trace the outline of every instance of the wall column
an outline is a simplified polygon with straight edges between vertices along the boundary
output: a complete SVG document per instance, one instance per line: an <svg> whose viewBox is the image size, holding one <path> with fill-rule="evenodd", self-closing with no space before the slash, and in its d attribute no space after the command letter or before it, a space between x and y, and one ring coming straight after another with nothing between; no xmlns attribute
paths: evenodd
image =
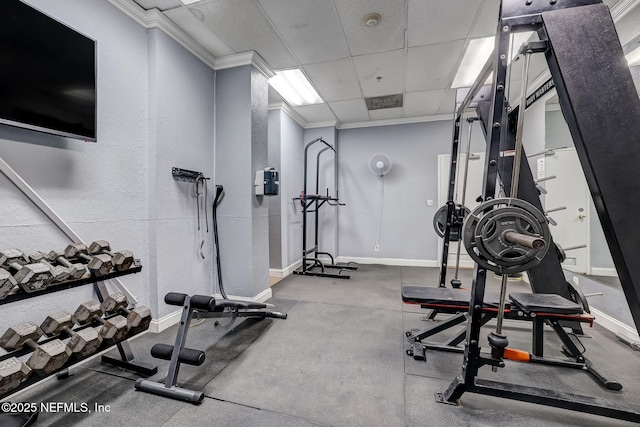
<svg viewBox="0 0 640 427"><path fill-rule="evenodd" d="M269 288L269 256L268 203L264 196L255 196L254 187L255 171L263 169L267 166L268 137L267 132L268 100L268 77L252 64L216 71L216 116L215 132L216 136L215 163L215 184L224 185L225 193L218 210L219 233L223 281L227 295L254 297Z"/></svg>

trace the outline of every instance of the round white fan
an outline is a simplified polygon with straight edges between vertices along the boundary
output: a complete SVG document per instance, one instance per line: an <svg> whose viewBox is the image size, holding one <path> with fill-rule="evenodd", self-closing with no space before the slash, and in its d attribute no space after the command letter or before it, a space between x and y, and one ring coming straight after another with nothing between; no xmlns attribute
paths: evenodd
<svg viewBox="0 0 640 427"><path fill-rule="evenodd" d="M371 171L377 175L381 177L389 173L392 167L392 162L390 158L387 154L381 153L374 153L370 158L368 164Z"/></svg>

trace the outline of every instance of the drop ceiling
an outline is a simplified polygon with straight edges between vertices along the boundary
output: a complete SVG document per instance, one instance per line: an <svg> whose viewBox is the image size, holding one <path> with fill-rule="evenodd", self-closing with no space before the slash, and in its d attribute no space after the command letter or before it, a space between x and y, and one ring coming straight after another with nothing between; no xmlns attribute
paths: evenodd
<svg viewBox="0 0 640 427"><path fill-rule="evenodd" d="M469 39L495 35L500 0L204 0L185 6L178 0L119 0L119 3L135 1L136 6L148 11L156 9L210 54L217 58L254 50L275 70L300 67L326 103L290 108L309 126L334 122L341 126L374 125L380 120L388 122L414 121L450 117L455 107L455 91L450 87ZM403 107L383 110L367 111L364 97L404 94ZM382 16L380 23L373 27L366 27L363 17L374 12ZM639 25L626 25L622 29L626 37L632 38L640 32ZM269 101L271 105L285 102L275 90L269 90ZM604 0L612 8L616 3L635 5L639 0Z"/></svg>

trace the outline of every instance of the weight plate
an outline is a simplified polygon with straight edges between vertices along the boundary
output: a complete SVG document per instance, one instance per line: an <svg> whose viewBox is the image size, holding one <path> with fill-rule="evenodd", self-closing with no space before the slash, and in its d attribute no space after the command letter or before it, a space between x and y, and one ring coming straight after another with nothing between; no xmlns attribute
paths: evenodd
<svg viewBox="0 0 640 427"><path fill-rule="evenodd" d="M445 205L438 209L438 210L434 216L433 221L434 230L439 237L444 238L445 231L447 222L447 212L449 206ZM462 224L464 220L470 213L469 209L459 204L456 204L454 215L462 211L464 216L457 221L460 224ZM456 229L455 224L450 234L450 241L457 241L459 238L459 229ZM456 222L454 218L454 223Z"/></svg>
<svg viewBox="0 0 640 427"><path fill-rule="evenodd" d="M525 271L538 264L547 252L551 238L546 217L532 205L520 199L506 198L500 198L485 202L477 207L467 218L463 227L463 242L469 255L482 267L500 274L511 274ZM525 235L539 237L547 243L541 250L534 249L507 241L504 236L508 232L514 232Z"/></svg>

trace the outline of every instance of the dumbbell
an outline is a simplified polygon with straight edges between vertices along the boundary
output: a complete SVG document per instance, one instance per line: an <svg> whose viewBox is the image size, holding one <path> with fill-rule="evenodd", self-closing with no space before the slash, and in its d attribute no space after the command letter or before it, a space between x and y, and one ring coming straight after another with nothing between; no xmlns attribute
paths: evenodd
<svg viewBox="0 0 640 427"><path fill-rule="evenodd" d="M29 376L32 371L30 367L15 357L11 357L0 362L0 396L18 387L22 381L23 381Z"/></svg>
<svg viewBox="0 0 640 427"><path fill-rule="evenodd" d="M65 267L69 270L70 275L72 279L79 279L83 277L87 271L85 265L81 263L72 263L65 258L65 252L61 250L52 250L45 256L49 262L56 262L61 265Z"/></svg>
<svg viewBox="0 0 640 427"><path fill-rule="evenodd" d="M0 268L0 299L5 298L13 289L17 284L17 283L13 276L4 268Z"/></svg>
<svg viewBox="0 0 640 427"><path fill-rule="evenodd" d="M26 363L32 370L41 375L49 374L58 370L64 365L71 355L71 351L61 340L56 339L40 345L36 343L43 333L39 326L31 322L25 322L7 330L0 339L0 347L7 349L18 349L26 346L34 350Z"/></svg>
<svg viewBox="0 0 640 427"><path fill-rule="evenodd" d="M16 271L14 278L20 288L24 291L28 293L41 290L47 287L53 278L48 265L40 263L29 263L29 259L25 256L23 252L17 249L0 250L0 267Z"/></svg>
<svg viewBox="0 0 640 427"><path fill-rule="evenodd" d="M107 313L114 313L119 312L127 316L127 322L129 327L132 331L139 332L148 329L152 318L150 309L146 307L142 306L137 307L132 310L128 310L127 307L129 303L125 295L121 293L116 293L108 296L102 304L103 310Z"/></svg>
<svg viewBox="0 0 640 427"><path fill-rule="evenodd" d="M72 316L72 320L76 323L83 325L88 324L94 320L102 324L99 334L105 342L113 344L123 340L129 332L129 327L126 318L120 315L115 316L109 319L101 319L104 311L100 303L96 301L88 301L81 304Z"/></svg>
<svg viewBox="0 0 640 427"><path fill-rule="evenodd" d="M120 271L129 269L134 263L134 257L132 252L128 250L117 251L115 254L111 253L111 248L109 242L105 240L98 240L91 243L88 248L88 252L93 255L104 254L108 255L112 257L112 263L116 270Z"/></svg>
<svg viewBox="0 0 640 427"><path fill-rule="evenodd" d="M46 258L45 254L39 251L36 251L29 255L31 262L42 263L48 266L51 272L53 282L61 282L69 278L70 272L66 267L62 266L54 266L49 263Z"/></svg>
<svg viewBox="0 0 640 427"><path fill-rule="evenodd" d="M64 252L65 257L68 259L74 259L79 258L88 261L87 268L96 276L102 276L106 275L111 271L113 266L111 256L104 254L100 254L93 256L89 256L87 246L81 243L72 243L67 246Z"/></svg>
<svg viewBox="0 0 640 427"><path fill-rule="evenodd" d="M71 313L64 311L48 315L40 327L43 332L49 336L64 333L70 338L66 345L70 349L72 353L82 356L86 356L95 352L99 348L102 343L102 336L92 327L85 328L77 332L70 330L74 323Z"/></svg>

